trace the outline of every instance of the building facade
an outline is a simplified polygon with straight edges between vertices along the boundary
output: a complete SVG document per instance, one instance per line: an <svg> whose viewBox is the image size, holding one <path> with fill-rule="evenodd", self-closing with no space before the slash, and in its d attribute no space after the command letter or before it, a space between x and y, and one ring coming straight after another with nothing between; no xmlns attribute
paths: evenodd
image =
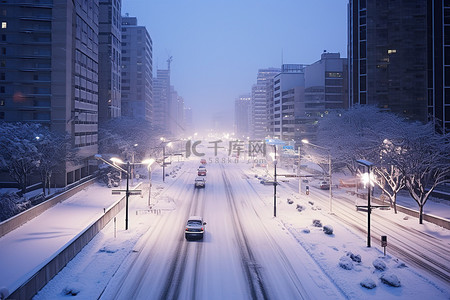
<svg viewBox="0 0 450 300"><path fill-rule="evenodd" d="M63 165L61 172L64 175L56 177L58 186L64 186L79 180L90 173L89 160L98 150L98 53L99 47L98 36L99 4L98 0L86 1L79 0L71 1L53 0L37 2L33 1L3 1L0 7L2 24L0 42L0 119L9 122L37 122L46 125L53 131L70 135L73 145L82 159L80 163Z"/></svg>
<svg viewBox="0 0 450 300"><path fill-rule="evenodd" d="M147 30L144 26L138 26L136 17L123 16L122 19L122 109L122 115L127 117L146 120L152 123L153 109L153 81L152 40Z"/></svg>
<svg viewBox="0 0 450 300"><path fill-rule="evenodd" d="M350 0L349 5L349 80L350 105L359 104L374 104L383 109L394 112L408 119L426 122L435 117L449 132L450 98L450 38L450 2L441 0L435 1L394 1L382 0L370 1L366 0L356 1Z"/></svg>
<svg viewBox="0 0 450 300"><path fill-rule="evenodd" d="M251 135L250 127L251 129L251 99L252 99L250 94L240 95L235 101L234 116L234 131L236 136L240 139L244 139Z"/></svg>
<svg viewBox="0 0 450 300"><path fill-rule="evenodd" d="M153 115L152 124L155 129L162 135L166 135L170 132L169 129L168 117L169 111L169 103L171 95L170 88L170 70L161 70L157 70L156 78L153 78Z"/></svg>
<svg viewBox="0 0 450 300"><path fill-rule="evenodd" d="M268 133L269 121L268 123L269 114L267 110L267 103L272 96L266 92L270 87L270 82L276 74L280 73L280 68L267 68L258 70L257 79L256 84L252 86L251 105L251 139L262 139L266 137Z"/></svg>
<svg viewBox="0 0 450 300"><path fill-rule="evenodd" d="M306 65L300 64L283 64L280 73L273 78L273 119L270 125L273 128L271 137L274 138L286 141L292 141L295 139L296 127L296 115L301 112L301 108L299 107L304 101L305 75L305 69Z"/></svg>
<svg viewBox="0 0 450 300"><path fill-rule="evenodd" d="M99 91L98 110L99 122L103 122L121 116L121 12L121 0L100 0L99 3L99 81Z"/></svg>
<svg viewBox="0 0 450 300"><path fill-rule="evenodd" d="M337 109L348 108L348 93L347 89L348 85L347 80L348 77L347 72L348 67L346 58L341 58L339 53L332 53L324 51L321 55L321 59L313 63L305 68L305 80L304 99L298 107L296 114L296 141L300 141L304 139L314 140L317 128L316 123L331 109Z"/></svg>

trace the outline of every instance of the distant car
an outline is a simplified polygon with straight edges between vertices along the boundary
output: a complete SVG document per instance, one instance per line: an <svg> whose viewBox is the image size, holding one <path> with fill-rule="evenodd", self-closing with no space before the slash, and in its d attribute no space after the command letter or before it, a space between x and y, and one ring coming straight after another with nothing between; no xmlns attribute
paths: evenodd
<svg viewBox="0 0 450 300"><path fill-rule="evenodd" d="M201 164L206 165L207 163L206 159L202 159L200 160Z"/></svg>
<svg viewBox="0 0 450 300"><path fill-rule="evenodd" d="M198 176L206 176L206 172L207 172L205 167L202 165L203 166L199 166L198 170L197 168L198 174Z"/></svg>
<svg viewBox="0 0 450 300"><path fill-rule="evenodd" d="M273 186L275 182L272 180L266 180L264 179L259 182L264 185L269 185ZM279 185L280 184L278 181L276 185Z"/></svg>
<svg viewBox="0 0 450 300"><path fill-rule="evenodd" d="M320 189L326 190L330 188L330 186L328 182L326 181L321 181L319 185Z"/></svg>
<svg viewBox="0 0 450 300"><path fill-rule="evenodd" d="M206 183L206 179L204 177L200 176L195 179L195 188L204 188Z"/></svg>
<svg viewBox="0 0 450 300"><path fill-rule="evenodd" d="M199 216L192 216L188 218L185 228L185 238L188 240L192 238L201 239L203 239L205 228L206 222L204 222L203 218Z"/></svg>

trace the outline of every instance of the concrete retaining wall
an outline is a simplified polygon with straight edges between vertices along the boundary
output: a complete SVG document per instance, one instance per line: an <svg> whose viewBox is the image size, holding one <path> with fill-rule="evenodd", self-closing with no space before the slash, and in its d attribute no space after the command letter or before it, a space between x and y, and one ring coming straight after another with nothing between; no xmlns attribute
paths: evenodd
<svg viewBox="0 0 450 300"><path fill-rule="evenodd" d="M41 289L60 271L66 266L68 262L72 259L81 251L83 247L87 245L97 233L101 231L126 205L126 197L123 197L105 211L105 214L95 221L58 251L54 256L50 258L48 262L44 263L37 272L9 296L8 299L15 299L19 300L30 299Z"/></svg>
<svg viewBox="0 0 450 300"><path fill-rule="evenodd" d="M86 187L92 184L96 179L91 179L64 192L25 211L11 218L0 223L0 237L8 233L21 226L32 219L44 212L48 209L57 204L69 198Z"/></svg>

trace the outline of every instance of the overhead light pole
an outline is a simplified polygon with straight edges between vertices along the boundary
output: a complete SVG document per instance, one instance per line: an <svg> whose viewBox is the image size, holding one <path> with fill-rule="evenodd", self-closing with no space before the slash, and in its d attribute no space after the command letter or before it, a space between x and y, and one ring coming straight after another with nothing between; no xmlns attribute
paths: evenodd
<svg viewBox="0 0 450 300"><path fill-rule="evenodd" d="M276 188L278 183L277 182L277 149L277 145L285 145L285 142L281 140L275 139L266 139L265 142L266 144L273 145L274 147L274 155L273 159L274 167L274 184L273 182L274 190L274 217L276 217L277 210L276 207L276 198L277 188Z"/></svg>
<svg viewBox="0 0 450 300"><path fill-rule="evenodd" d="M153 159L149 159L142 161L142 164L147 164L148 173L149 181L149 188L148 205L150 208L151 204L151 189L152 185L151 174L151 165L156 161Z"/></svg>
<svg viewBox="0 0 450 300"><path fill-rule="evenodd" d="M371 206L371 170L373 165L371 162L364 160L357 160L357 163L365 167L367 167L367 176L364 178L367 185L368 196L367 197L368 200L367 209L368 220L367 225L368 226L367 231L367 247L371 247L371 240L370 225Z"/></svg>
<svg viewBox="0 0 450 300"><path fill-rule="evenodd" d="M126 202L125 223L125 230L128 230L129 200L129 195L132 194L140 194L142 190L136 190L130 191L129 188L130 168L130 164L129 160L126 164L126 170L115 164L111 163L103 158L101 154L96 154L94 157L98 160L100 160L116 169L126 173L127 176L126 181L126 190L112 190L113 195L114 194L120 194L121 192L125 192L126 198ZM113 160L114 162L123 164L124 162L119 159L115 158Z"/></svg>

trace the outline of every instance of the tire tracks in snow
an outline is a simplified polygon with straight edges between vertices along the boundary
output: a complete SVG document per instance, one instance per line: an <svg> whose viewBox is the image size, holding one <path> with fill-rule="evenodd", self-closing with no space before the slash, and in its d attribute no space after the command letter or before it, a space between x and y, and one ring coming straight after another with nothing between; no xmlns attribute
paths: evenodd
<svg viewBox="0 0 450 300"><path fill-rule="evenodd" d="M235 226L233 226L240 252L242 265L247 279L252 299L269 299L268 293L261 276L258 265L250 246L243 226L240 221L238 208L237 210L234 197L230 183L225 173L223 165L221 165L222 176L224 183L226 198L231 211Z"/></svg>

